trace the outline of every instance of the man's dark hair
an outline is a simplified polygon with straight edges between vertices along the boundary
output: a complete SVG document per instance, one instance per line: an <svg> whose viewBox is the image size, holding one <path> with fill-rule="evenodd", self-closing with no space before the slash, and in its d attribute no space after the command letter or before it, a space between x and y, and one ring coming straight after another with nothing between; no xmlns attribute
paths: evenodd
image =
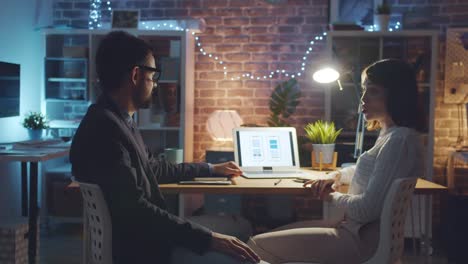
<svg viewBox="0 0 468 264"><path fill-rule="evenodd" d="M148 54L153 54L151 46L143 40L123 31L114 31L106 35L99 45L96 56L96 67L101 89L104 93L111 92L117 89L121 83L124 77L134 66L144 64Z"/></svg>
<svg viewBox="0 0 468 264"><path fill-rule="evenodd" d="M396 59L385 59L374 63L366 68L363 72L371 82L382 86L385 90L387 110L396 125L413 128L419 131L423 132L427 129L423 115L421 98L418 93L418 89L415 71L412 66L404 61Z"/></svg>

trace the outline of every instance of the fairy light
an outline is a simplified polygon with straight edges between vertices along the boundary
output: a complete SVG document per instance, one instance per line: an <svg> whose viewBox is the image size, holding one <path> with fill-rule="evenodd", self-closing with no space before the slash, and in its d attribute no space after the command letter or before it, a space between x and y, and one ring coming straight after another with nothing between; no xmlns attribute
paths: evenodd
<svg viewBox="0 0 468 264"><path fill-rule="evenodd" d="M102 17L101 8L103 8L103 1L101 0L90 0L90 8L88 22L88 28L91 29L97 29L102 27L102 25L101 21ZM110 1L106 1L105 3L109 12L109 14L112 10Z"/></svg>

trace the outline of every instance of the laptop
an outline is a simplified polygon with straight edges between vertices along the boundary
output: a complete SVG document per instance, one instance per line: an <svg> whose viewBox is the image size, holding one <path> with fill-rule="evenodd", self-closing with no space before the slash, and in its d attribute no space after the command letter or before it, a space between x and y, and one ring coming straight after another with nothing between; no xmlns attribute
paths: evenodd
<svg viewBox="0 0 468 264"><path fill-rule="evenodd" d="M244 172L243 176L247 178L296 178L305 176L305 173L300 170L297 139L295 127L241 127L233 129L233 135L235 160Z"/></svg>

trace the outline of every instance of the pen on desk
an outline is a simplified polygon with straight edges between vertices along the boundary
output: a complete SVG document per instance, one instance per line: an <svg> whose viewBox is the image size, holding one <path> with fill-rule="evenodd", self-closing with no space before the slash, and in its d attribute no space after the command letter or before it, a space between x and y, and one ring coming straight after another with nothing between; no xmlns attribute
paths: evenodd
<svg viewBox="0 0 468 264"><path fill-rule="evenodd" d="M278 185L282 180L283 179L280 179L274 183L274 186Z"/></svg>

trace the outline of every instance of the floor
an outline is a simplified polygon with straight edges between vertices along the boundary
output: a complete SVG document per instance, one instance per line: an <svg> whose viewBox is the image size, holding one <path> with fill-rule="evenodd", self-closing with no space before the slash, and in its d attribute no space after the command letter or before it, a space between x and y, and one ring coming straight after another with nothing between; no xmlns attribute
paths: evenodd
<svg viewBox="0 0 468 264"><path fill-rule="evenodd" d="M40 249L40 264L81 264L82 245L81 244L81 224L72 224L64 223L62 224L57 224L47 232L41 232ZM434 255L428 258L420 256L414 256L411 249L409 248L404 251L403 263L414 264L450 264L444 256L435 248Z"/></svg>

